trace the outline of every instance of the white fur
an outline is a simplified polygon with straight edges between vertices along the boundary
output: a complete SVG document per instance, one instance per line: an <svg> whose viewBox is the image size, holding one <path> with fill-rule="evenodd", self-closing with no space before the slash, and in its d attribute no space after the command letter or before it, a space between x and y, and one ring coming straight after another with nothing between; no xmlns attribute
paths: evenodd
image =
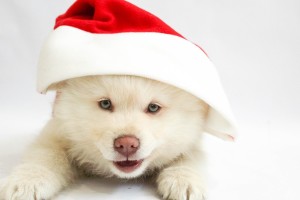
<svg viewBox="0 0 300 200"><path fill-rule="evenodd" d="M23 164L16 168L8 180L0 195L0 199L11 200L34 200L49 199L76 179L81 172L92 175L113 176L126 179L149 175L157 176L158 191L164 199L185 200L202 200L204 192L204 180L201 168L203 161L200 142L208 107L205 103L192 95L172 86L148 79L132 76L90 76L86 77L71 79L56 86L60 94L55 103L53 117L48 123L38 138L25 155ZM128 134L133 135L140 140L140 148L130 159L135 160L144 159L142 166L130 173L126 173L119 170L114 166L112 161L120 161L125 159L114 150L113 143L116 138ZM98 101L102 98L109 98L114 106L112 112L99 108ZM149 103L159 103L162 107L158 113L152 114L145 112Z"/></svg>

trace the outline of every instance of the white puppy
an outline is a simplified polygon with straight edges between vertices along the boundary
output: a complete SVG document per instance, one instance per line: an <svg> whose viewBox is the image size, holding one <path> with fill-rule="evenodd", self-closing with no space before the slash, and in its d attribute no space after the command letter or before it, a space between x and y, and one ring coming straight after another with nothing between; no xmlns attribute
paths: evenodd
<svg viewBox="0 0 300 200"><path fill-rule="evenodd" d="M59 93L54 105L53 117L48 123L40 135L25 155L24 162L14 170L3 190L1 198L7 200L35 200L50 199L62 189L70 184L83 172L87 174L128 179L151 175L155 176L159 194L165 199L180 200L200 200L204 198L204 182L201 167L203 161L200 144L203 127L208 109L208 105L192 95L182 90L160 82L144 78L132 76L90 76L68 80L55 86Z"/></svg>

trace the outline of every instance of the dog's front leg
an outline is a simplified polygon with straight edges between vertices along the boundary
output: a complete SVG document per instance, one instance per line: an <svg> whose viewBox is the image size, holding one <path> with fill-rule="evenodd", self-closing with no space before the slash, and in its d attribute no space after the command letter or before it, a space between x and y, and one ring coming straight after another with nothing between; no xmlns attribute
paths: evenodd
<svg viewBox="0 0 300 200"><path fill-rule="evenodd" d="M46 127L43 132L30 148L25 155L24 162L14 170L12 174L8 178L6 183L1 190L0 195L0 200L44 200L52 198L56 193L71 182L75 177L75 173L67 157L66 148L66 144L63 138L58 136L55 132L54 124L51 121Z"/></svg>
<svg viewBox="0 0 300 200"><path fill-rule="evenodd" d="M183 156L169 166L163 169L158 176L157 181L158 191L163 198L169 200L205 200L204 195L205 191L204 186L204 182L205 182L202 170L203 168L201 162L196 163L195 160L199 160L195 157L191 158L185 157L187 156ZM201 157L199 154L199 158Z"/></svg>

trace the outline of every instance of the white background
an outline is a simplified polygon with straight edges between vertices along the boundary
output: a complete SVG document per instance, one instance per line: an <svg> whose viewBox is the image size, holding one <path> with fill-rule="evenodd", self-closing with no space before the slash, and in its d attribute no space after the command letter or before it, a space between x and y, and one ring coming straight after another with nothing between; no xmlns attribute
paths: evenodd
<svg viewBox="0 0 300 200"><path fill-rule="evenodd" d="M239 137L235 143L227 143L208 135L205 141L205 148L209 156L209 172L210 176L209 195L211 200L300 200L300 127L300 6L300 0L131 0L136 4L158 16L187 38L203 47L217 67L239 125ZM36 135L49 118L51 111L52 95L44 96L35 91L37 57L43 41L54 25L55 17L66 10L73 1L69 0L0 0L0 178L7 176L13 167L19 162L24 149ZM80 181L77 185L59 195L56 199L66 200L89 199L158 199L152 186L145 184L110 182L93 179Z"/></svg>

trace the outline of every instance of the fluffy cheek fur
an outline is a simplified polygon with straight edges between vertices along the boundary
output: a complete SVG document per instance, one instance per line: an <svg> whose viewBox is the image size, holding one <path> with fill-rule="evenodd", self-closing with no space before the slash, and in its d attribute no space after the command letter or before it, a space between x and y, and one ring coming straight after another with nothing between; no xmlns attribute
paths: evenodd
<svg viewBox="0 0 300 200"><path fill-rule="evenodd" d="M135 77L110 77L99 79L101 78L85 78L69 81L63 90L61 95L56 103L54 117L59 120L64 130L64 135L70 142L68 152L77 165L85 169L88 173L105 175L106 176L116 176L124 178L133 178L169 164L182 155L188 156L199 147L199 141L201 138L202 128L207 108L206 104L194 97L178 89L157 82ZM115 151L113 146L114 140L123 135L133 135L139 139L140 143L140 147L136 154L130 159L145 160L139 168L131 173L125 173L120 171L113 165L113 161L120 161L125 159ZM98 100L103 97L110 98L115 107L112 111L102 110L98 105ZM155 114L146 113L145 110L150 102L154 101L160 103L164 106L159 113Z"/></svg>

